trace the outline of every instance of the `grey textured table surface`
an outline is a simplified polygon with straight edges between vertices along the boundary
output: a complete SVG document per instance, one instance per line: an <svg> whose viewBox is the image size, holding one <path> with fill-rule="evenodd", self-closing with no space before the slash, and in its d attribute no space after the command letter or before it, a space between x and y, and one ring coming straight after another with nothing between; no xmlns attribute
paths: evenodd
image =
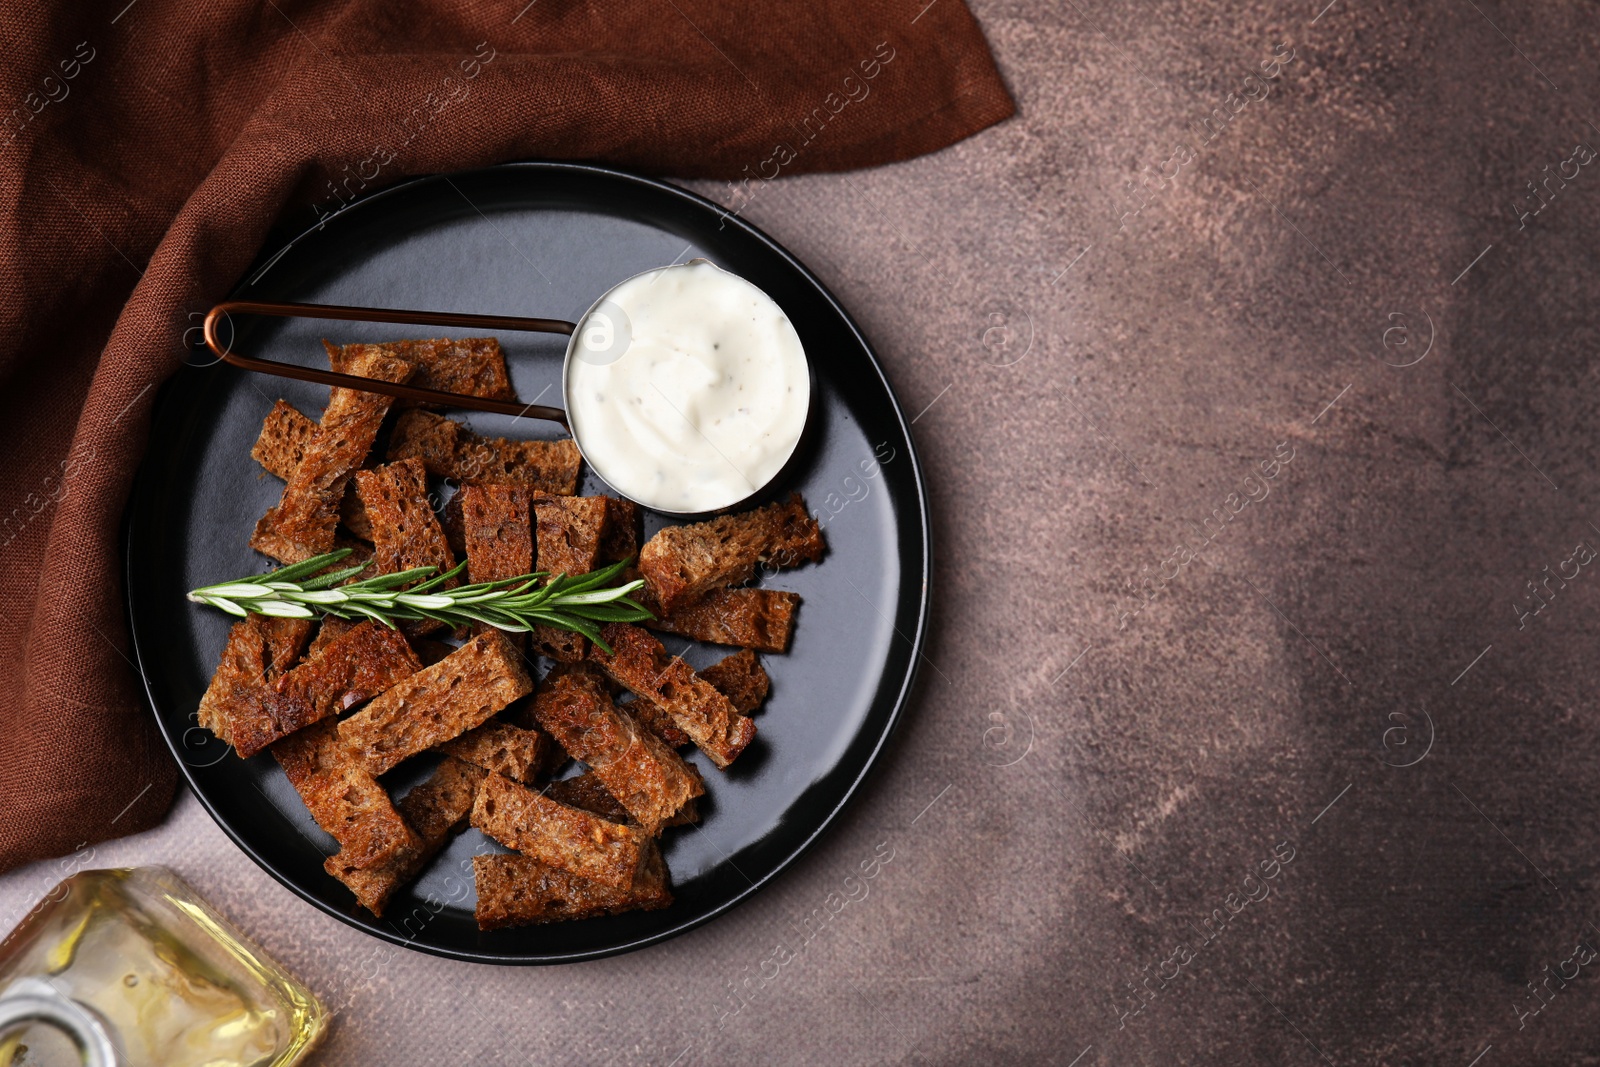
<svg viewBox="0 0 1600 1067"><path fill-rule="evenodd" d="M806 260L854 311L884 356L926 461L937 526L937 619L920 690L895 746L836 831L767 893L710 926L654 949L595 964L523 971L446 962L378 945L303 904L244 859L186 795L161 829L95 849L94 864L166 863L178 869L339 1009L319 1064L853 1063L1264 1064L1600 1064L1600 995L1587 971L1600 833L1594 681L1596 490L1597 217L1600 131L1600 14L1592 3L1204 3L985 1L974 5L1022 109L1018 118L934 157L866 173L784 179L758 190L743 212ZM55 862L0 877L0 909L12 917L60 874ZM860 896L842 881L880 846L893 858ZM887 35L915 63L919 0ZM833 893L842 910L802 931ZM795 958L764 967L782 941Z"/></svg>

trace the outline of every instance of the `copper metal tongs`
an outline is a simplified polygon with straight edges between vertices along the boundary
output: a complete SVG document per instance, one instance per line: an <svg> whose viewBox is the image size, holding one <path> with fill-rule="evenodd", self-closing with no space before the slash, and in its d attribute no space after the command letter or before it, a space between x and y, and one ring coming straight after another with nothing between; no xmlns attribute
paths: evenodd
<svg viewBox="0 0 1600 1067"><path fill-rule="evenodd" d="M283 302L239 300L223 302L213 307L204 320L203 334L206 345L222 360L244 370L462 409L550 420L570 429L565 411L559 407L497 400L422 388L240 354L217 340L217 322L233 313L355 321L549 333L572 336L577 325L558 319L450 313Z"/></svg>

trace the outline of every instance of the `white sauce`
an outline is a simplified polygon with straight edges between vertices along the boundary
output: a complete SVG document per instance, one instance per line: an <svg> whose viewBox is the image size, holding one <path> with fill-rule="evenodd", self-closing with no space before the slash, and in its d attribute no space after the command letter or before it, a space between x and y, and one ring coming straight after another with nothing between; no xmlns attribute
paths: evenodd
<svg viewBox="0 0 1600 1067"><path fill-rule="evenodd" d="M703 261L649 271L618 286L580 322L566 372L565 394L570 425L582 453L601 478L626 497L659 511L686 513L714 511L749 497L776 476L798 445L810 403L807 358L793 325L773 300L749 282Z"/></svg>

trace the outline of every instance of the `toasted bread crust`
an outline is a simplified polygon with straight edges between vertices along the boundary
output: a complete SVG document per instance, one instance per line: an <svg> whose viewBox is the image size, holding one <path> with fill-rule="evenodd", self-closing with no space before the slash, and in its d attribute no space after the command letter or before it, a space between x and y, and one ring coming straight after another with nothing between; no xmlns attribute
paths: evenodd
<svg viewBox="0 0 1600 1067"><path fill-rule="evenodd" d="M247 758L281 738L311 724L336 715L352 705L371 698L423 667L420 661L399 632L367 620L324 643L302 664L278 678L261 703L261 714L234 732L233 744L241 756Z"/></svg>
<svg viewBox="0 0 1600 1067"><path fill-rule="evenodd" d="M678 634L695 640L779 653L786 651L793 632L795 613L801 598L793 592L755 588L717 589L670 612L656 611L656 618L642 624L652 629Z"/></svg>
<svg viewBox="0 0 1600 1067"><path fill-rule="evenodd" d="M403 340L379 344L350 344L339 346L323 340L333 369L345 374L363 356L378 353L405 361L416 368L409 384L437 391L502 400L515 400L500 343L494 338L464 339ZM416 406L417 402L400 400L395 405L402 408Z"/></svg>
<svg viewBox="0 0 1600 1067"><path fill-rule="evenodd" d="M394 891L417 875L451 838L466 827L479 784L488 772L457 760L446 758L429 778L412 789L395 805L399 813L421 842L417 851L403 853L380 865L365 869L346 866L339 855L327 858L324 865L326 871L343 882L356 895L358 903L379 917Z"/></svg>
<svg viewBox="0 0 1600 1067"><path fill-rule="evenodd" d="M585 663L574 669L554 672L534 699L533 713L541 725L568 754L590 765L593 773L648 835L654 835L690 800L705 793L702 777L671 749L615 705L592 667Z"/></svg>
<svg viewBox="0 0 1600 1067"><path fill-rule="evenodd" d="M569 496L576 492L582 458L571 438L554 441L523 441L479 437L460 424L427 411L412 409L401 412L390 441L388 456L391 461L404 458L420 458L431 475L453 478L464 484L521 484L543 493Z"/></svg>
<svg viewBox="0 0 1600 1067"><path fill-rule="evenodd" d="M476 636L440 662L408 677L373 700L367 707L339 723L339 735L373 775L382 774L409 756L439 745L484 723L491 715L532 690L533 685L515 651L497 630Z"/></svg>
<svg viewBox="0 0 1600 1067"><path fill-rule="evenodd" d="M489 774L480 788L471 818L472 825L509 848L524 852L540 862L607 885L625 887L633 883L648 837L638 828L616 823L551 800L502 776Z"/></svg>
<svg viewBox="0 0 1600 1067"><path fill-rule="evenodd" d="M588 657L625 688L659 706L720 769L729 765L746 747L756 732L754 723L739 713L722 693L698 675L679 657L668 658L660 641L646 631L627 623L611 623L602 628L602 635L615 652L609 656L597 646L591 648Z"/></svg>
<svg viewBox="0 0 1600 1067"><path fill-rule="evenodd" d="M388 396L335 387L318 429L289 478L279 505L259 522L251 546L286 563L298 562L333 548L340 505L349 478L366 457L391 403ZM349 373L385 381L403 382L412 375L411 365L391 357L369 354L353 362Z"/></svg>
<svg viewBox="0 0 1600 1067"><path fill-rule="evenodd" d="M672 904L666 867L654 842L648 842L633 882L625 887L612 886L580 877L526 855L510 854L477 855L473 859L477 892L476 919L481 930L491 930L511 926L597 917L635 910L656 910Z"/></svg>
<svg viewBox="0 0 1600 1067"><path fill-rule="evenodd" d="M825 545L819 524L808 514L798 493L785 502L775 503L740 514L722 516L698 524L664 527L641 548L639 568L652 594L666 612L672 612L715 589L745 582L753 576L758 562L781 568L821 559Z"/></svg>
<svg viewBox="0 0 1600 1067"><path fill-rule="evenodd" d="M336 721L329 719L309 726L272 745L271 750L319 826L335 838L342 847L337 857L343 868L370 868L391 862L420 849L421 842L396 811L389 795L339 739Z"/></svg>
<svg viewBox="0 0 1600 1067"><path fill-rule="evenodd" d="M458 759L525 784L544 771L559 755L555 741L546 733L496 721L489 721L441 745L440 751Z"/></svg>
<svg viewBox="0 0 1600 1067"><path fill-rule="evenodd" d="M462 537L468 562L469 580L474 583L501 580L520 576L534 571L534 543L529 489L524 487L504 485L463 486L453 499L460 502Z"/></svg>

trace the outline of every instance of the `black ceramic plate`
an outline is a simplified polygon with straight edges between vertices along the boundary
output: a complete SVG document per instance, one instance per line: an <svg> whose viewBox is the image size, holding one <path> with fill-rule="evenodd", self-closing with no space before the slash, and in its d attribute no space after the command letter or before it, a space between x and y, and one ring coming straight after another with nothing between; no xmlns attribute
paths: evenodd
<svg viewBox="0 0 1600 1067"><path fill-rule="evenodd" d="M727 773L694 754L709 784L700 826L672 829L663 843L677 901L666 910L482 933L473 922L472 854L497 848L470 829L375 920L321 866L335 846L313 821L269 754L243 761L196 724L196 708L222 649L231 617L185 601L187 589L267 569L246 543L255 522L282 490L248 455L263 418L280 395L314 417L326 402L326 388L241 372L195 351L158 400L149 450L130 506L126 537L128 606L133 642L156 718L195 792L224 830L262 867L313 905L379 938L445 956L498 963L547 963L592 958L642 947L690 929L744 901L798 856L838 814L885 744L910 691L928 612L929 526L920 472L902 412L865 338L820 282L774 241L700 197L664 183L593 166L526 163L409 182L364 199L265 256L233 297L574 319L614 283L649 268L702 256L750 280L777 300L797 327L818 378L818 424L808 452L771 496L798 489L823 522L830 549L823 563L760 578L804 597L790 653L762 657L774 684L753 744ZM419 335L417 327L256 318L234 323L241 352L326 365L319 339L378 341ZM532 334L501 334L519 396L558 403L563 338ZM553 426L501 416L456 413L482 434L549 437ZM668 638L668 648L701 667L729 651ZM428 771L421 757L384 777L398 795ZM590 473L580 492L607 491Z"/></svg>

